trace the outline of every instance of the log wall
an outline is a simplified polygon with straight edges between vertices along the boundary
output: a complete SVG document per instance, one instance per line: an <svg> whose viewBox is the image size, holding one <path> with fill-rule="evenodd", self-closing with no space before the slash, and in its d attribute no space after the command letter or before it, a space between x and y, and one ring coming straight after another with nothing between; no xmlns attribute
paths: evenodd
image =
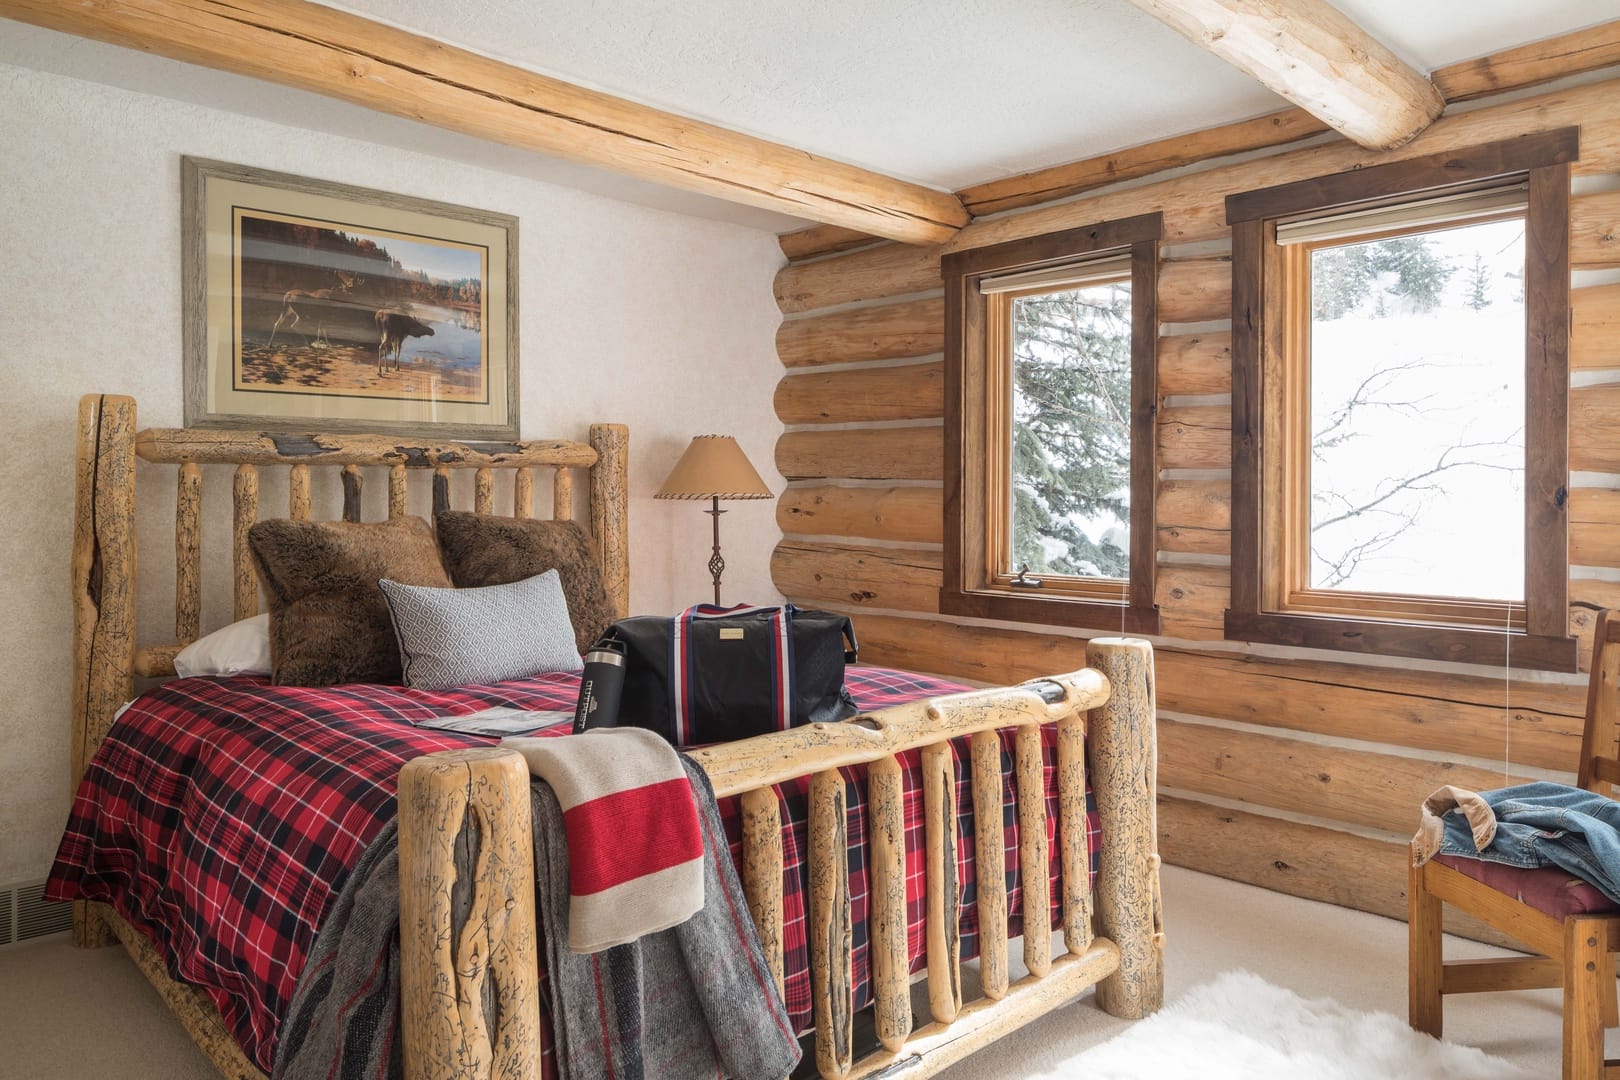
<svg viewBox="0 0 1620 1080"><path fill-rule="evenodd" d="M942 536L941 255L950 251L1158 210L1165 213L1158 399L1157 598L1163 620L1158 655L1162 850L1167 861L1280 890L1397 917L1406 913L1404 853L1422 797L1443 782L1485 788L1528 775L1563 778L1574 765L1584 704L1584 678L1387 660L1225 642L1222 623L1230 588L1230 240L1222 200L1231 193L1568 125L1582 126L1581 159L1574 169L1572 219L1571 630L1589 640L1594 607L1620 602L1620 263L1620 78L1445 117L1409 146L1375 155L1341 140L976 222L942 249L883 244L789 263L776 278L781 310L778 468L791 481L777 507L784 538L771 561L775 583L790 600L854 613L865 661L1001 684L1077 666L1085 644L1070 632L1010 623L948 621L938 615Z"/></svg>

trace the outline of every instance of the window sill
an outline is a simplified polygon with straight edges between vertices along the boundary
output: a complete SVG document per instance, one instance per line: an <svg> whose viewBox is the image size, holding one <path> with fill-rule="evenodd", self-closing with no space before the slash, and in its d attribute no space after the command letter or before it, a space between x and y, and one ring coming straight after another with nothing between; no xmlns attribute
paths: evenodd
<svg viewBox="0 0 1620 1080"><path fill-rule="evenodd" d="M1578 671L1576 638L1533 635L1517 630L1507 634L1500 628L1446 626L1423 623L1308 615L1228 610L1225 615L1225 638L1231 640L1471 664L1503 665L1511 661L1513 667L1564 672Z"/></svg>
<svg viewBox="0 0 1620 1080"><path fill-rule="evenodd" d="M1039 595L1023 589L1018 592L994 590L963 591L941 589L939 601L940 613L945 614L1043 625L1105 630L1140 635L1157 635L1160 629L1158 606L1134 607L1123 604L1076 599L1055 595Z"/></svg>

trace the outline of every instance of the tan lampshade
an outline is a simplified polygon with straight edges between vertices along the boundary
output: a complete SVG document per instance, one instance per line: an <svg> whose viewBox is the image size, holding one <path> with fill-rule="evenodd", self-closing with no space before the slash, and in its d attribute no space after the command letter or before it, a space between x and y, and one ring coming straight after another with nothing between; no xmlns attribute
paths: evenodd
<svg viewBox="0 0 1620 1080"><path fill-rule="evenodd" d="M773 496L734 438L720 435L695 436L654 497L661 499L765 499Z"/></svg>

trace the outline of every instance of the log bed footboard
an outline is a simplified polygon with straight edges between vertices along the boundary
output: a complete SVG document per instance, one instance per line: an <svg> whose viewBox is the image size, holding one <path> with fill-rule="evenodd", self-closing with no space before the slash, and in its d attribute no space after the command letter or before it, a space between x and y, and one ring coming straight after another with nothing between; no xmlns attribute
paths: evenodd
<svg viewBox="0 0 1620 1080"><path fill-rule="evenodd" d="M1162 1005L1162 929L1154 806L1156 750L1152 651L1144 640L1098 638L1087 644L1088 669L1012 687L975 691L894 706L838 724L817 724L693 752L721 797L743 798L743 887L777 984L783 984L781 817L772 785L809 777L809 912L817 1068L824 1077L928 1076L1097 985L1098 1004L1115 1017L1141 1018ZM512 845L529 837L528 773L515 750L445 751L414 760L400 774L403 1006L406 1080L538 1078L540 1042L533 1009L508 1009L508 993L530 995L538 962L532 888L516 888L523 865ZM1016 726L1017 808L1024 889L1050 888L1039 725L1057 723L1064 955L1053 959L1046 920L1032 920L1024 937L1025 977L1008 985L1006 895L993 875L979 891L982 997L964 1005L958 939L957 825L950 739L971 737L973 774L1001 778L996 731ZM839 767L868 764L872 891L870 923L876 1033L882 1049L855 1058L845 782ZM898 753L922 751L926 847L928 1024L913 1029L905 917L905 862ZM499 873L480 874L472 888L471 911L500 916L452 919L447 900L455 844L468 831ZM1085 794L1087 742L1103 842L1094 905L1089 884Z"/></svg>

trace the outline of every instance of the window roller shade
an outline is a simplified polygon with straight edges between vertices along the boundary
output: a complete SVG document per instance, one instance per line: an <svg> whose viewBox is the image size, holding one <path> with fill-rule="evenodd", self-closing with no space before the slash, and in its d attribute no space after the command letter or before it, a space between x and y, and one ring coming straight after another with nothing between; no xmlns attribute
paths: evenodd
<svg viewBox="0 0 1620 1080"><path fill-rule="evenodd" d="M1055 291L1067 287L1078 287L1121 278L1128 278L1131 273L1131 258L1127 252L1116 255L1079 262L981 278L978 290L983 296L1040 289Z"/></svg>
<svg viewBox="0 0 1620 1080"><path fill-rule="evenodd" d="M1418 201L1336 213L1292 222L1279 223L1276 227L1276 242L1280 245L1320 242L1395 230L1428 227L1439 228L1463 224L1526 209L1528 182L1516 184L1449 194Z"/></svg>

